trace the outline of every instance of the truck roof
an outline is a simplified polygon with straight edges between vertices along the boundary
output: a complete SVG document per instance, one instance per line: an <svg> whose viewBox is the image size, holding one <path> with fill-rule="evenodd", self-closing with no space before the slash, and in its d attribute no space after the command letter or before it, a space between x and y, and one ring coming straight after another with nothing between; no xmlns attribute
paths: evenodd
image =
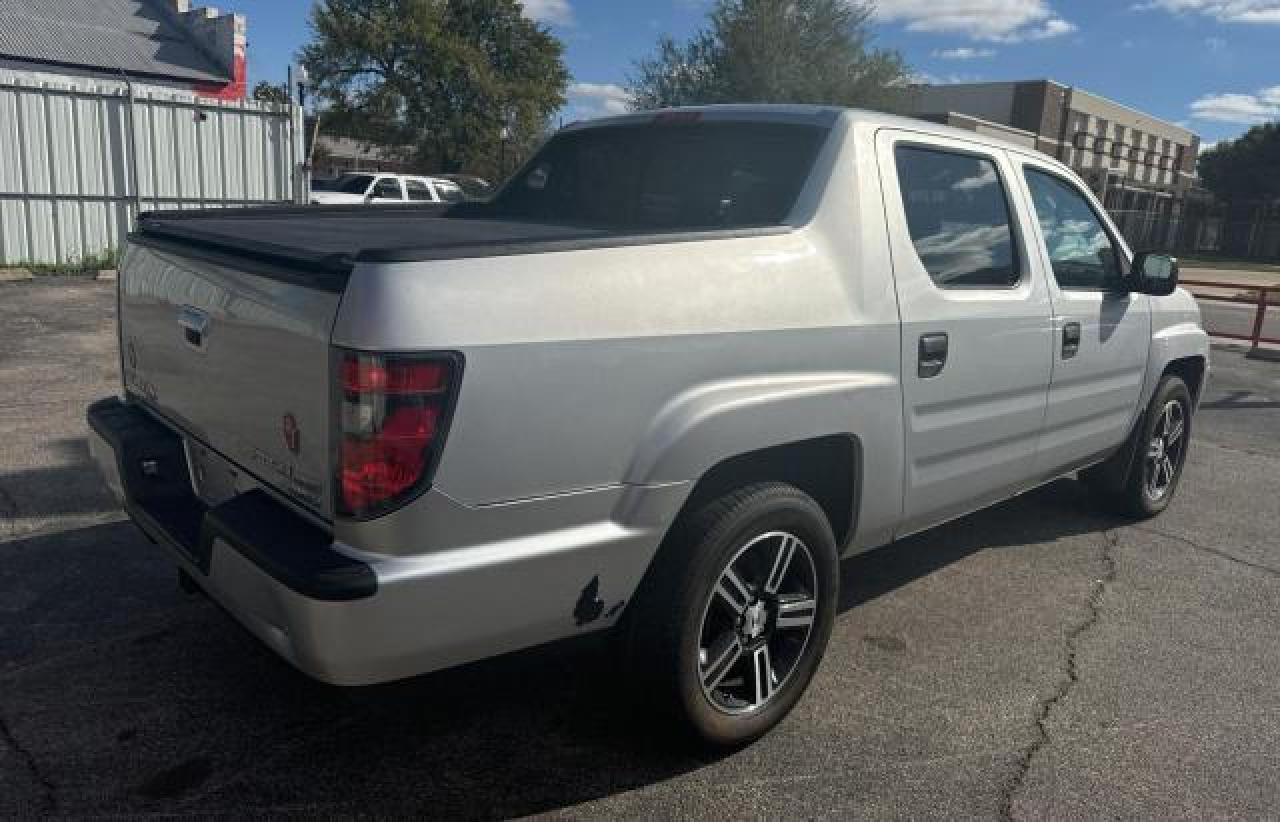
<svg viewBox="0 0 1280 822"><path fill-rule="evenodd" d="M561 131L574 131L619 125L637 125L669 118L673 122L696 118L707 121L736 122L780 122L802 124L832 125L842 118L850 124L878 128L896 128L981 143L1026 152L1026 147L1005 139L917 118L864 109L825 105L797 104L718 104L714 105L677 107L642 111L571 123Z"/></svg>

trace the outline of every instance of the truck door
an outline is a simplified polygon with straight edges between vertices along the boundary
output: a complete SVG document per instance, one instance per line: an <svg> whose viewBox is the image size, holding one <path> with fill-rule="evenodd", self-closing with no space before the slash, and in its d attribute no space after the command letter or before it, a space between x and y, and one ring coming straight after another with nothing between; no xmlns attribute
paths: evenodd
<svg viewBox="0 0 1280 822"><path fill-rule="evenodd" d="M917 531L1015 493L1034 478L1037 443L1044 418L1052 361L1051 307L1046 283L1028 254L1029 220L1014 204L1013 165L1005 152L982 144L886 129L878 134L877 148L901 319L904 408L907 462L902 533Z"/></svg>
<svg viewBox="0 0 1280 822"><path fill-rule="evenodd" d="M1035 157L1016 155L1020 184L1024 186L1036 219L1034 248L1047 270L1054 317L1053 369L1045 424L1037 456L1040 473L1047 475L1064 472L1097 460L1123 442L1135 420L1145 377L1151 338L1150 302L1147 296L1126 291L1124 275L1129 254L1099 205L1074 181Z"/></svg>

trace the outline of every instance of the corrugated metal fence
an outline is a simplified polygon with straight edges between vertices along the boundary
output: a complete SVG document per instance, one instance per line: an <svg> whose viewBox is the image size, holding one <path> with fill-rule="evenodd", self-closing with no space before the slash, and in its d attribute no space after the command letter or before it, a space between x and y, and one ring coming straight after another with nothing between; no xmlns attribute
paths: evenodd
<svg viewBox="0 0 1280 822"><path fill-rule="evenodd" d="M293 144L289 106L254 102L224 102L199 98L181 91L137 84L132 84L28 72L0 71L0 265L72 263L120 248L138 210L234 206L286 202L292 198Z"/></svg>

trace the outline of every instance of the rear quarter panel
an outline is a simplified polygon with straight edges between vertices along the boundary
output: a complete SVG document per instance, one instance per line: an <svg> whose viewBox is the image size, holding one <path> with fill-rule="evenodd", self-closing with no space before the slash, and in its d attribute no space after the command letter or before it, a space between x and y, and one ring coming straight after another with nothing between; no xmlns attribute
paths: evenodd
<svg viewBox="0 0 1280 822"><path fill-rule="evenodd" d="M861 495L857 544L884 542L901 512L902 442L898 319L872 153L858 150L859 134L840 123L798 205L796 230L782 234L514 256L357 266L334 328L334 344L354 348L401 351L446 350L462 352L466 362L457 409L435 480L435 490L466 506L484 506L627 486L689 485L720 461L747 450L829 434L851 434L860 440L866 484ZM394 529L373 525L383 549L404 552L393 533L411 533L414 514L398 513Z"/></svg>

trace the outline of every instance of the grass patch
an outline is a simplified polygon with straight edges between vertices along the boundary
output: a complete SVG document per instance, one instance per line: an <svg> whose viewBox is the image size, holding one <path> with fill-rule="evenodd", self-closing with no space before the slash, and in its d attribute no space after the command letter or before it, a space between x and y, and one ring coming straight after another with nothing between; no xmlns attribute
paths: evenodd
<svg viewBox="0 0 1280 822"><path fill-rule="evenodd" d="M122 255L117 249L111 248L99 253L84 256L70 261L59 263L45 263L23 262L4 265L3 268L25 269L35 276L87 276L102 270L117 269Z"/></svg>

